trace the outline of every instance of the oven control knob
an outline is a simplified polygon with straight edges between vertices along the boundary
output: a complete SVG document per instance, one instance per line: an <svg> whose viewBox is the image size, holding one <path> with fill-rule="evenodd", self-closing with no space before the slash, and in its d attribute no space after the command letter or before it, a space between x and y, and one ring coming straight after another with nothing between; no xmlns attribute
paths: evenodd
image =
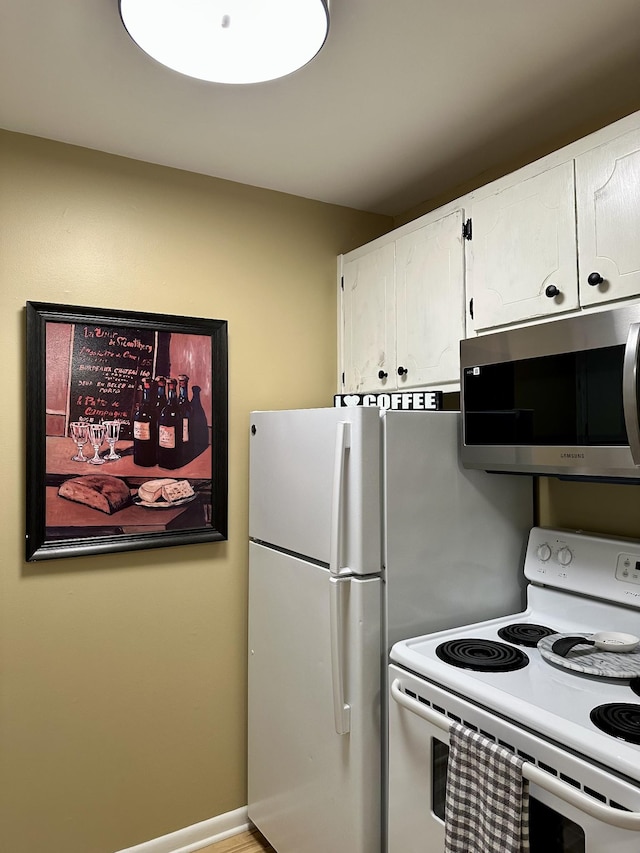
<svg viewBox="0 0 640 853"><path fill-rule="evenodd" d="M565 547L560 548L557 555L558 562L563 566L568 566L571 562L573 558L573 555L569 548Z"/></svg>
<svg viewBox="0 0 640 853"><path fill-rule="evenodd" d="M550 559L552 552L550 546L546 543L545 543L538 546L537 551L537 556L542 562L546 562Z"/></svg>

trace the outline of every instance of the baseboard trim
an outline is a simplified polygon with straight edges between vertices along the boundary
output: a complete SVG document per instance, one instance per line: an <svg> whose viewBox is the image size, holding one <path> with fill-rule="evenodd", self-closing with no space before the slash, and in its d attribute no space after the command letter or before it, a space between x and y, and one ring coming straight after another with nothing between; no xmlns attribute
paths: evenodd
<svg viewBox="0 0 640 853"><path fill-rule="evenodd" d="M250 828L246 806L236 810L217 816L169 834L135 846L118 851L116 853L194 853L204 847L245 831Z"/></svg>

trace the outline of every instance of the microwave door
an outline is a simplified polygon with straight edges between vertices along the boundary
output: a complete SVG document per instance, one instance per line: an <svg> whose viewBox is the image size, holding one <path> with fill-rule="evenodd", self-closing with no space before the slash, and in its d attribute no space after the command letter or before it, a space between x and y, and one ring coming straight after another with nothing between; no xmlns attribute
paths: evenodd
<svg viewBox="0 0 640 853"><path fill-rule="evenodd" d="M640 358L640 305L635 305L481 336L461 341L461 396L464 436L460 456L465 467L575 478L605 479L611 481L640 482L640 430L638 362Z"/></svg>
<svg viewBox="0 0 640 853"><path fill-rule="evenodd" d="M640 466L640 425L638 409L638 361L640 346L640 323L634 323L630 327L625 350L623 373L623 398L624 416L631 455L635 464Z"/></svg>

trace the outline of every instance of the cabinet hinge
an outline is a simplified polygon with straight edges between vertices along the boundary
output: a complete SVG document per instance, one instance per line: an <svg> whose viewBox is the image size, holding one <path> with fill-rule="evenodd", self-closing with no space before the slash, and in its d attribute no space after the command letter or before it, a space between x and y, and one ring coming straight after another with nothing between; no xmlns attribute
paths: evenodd
<svg viewBox="0 0 640 853"><path fill-rule="evenodd" d="M472 219L469 217L463 225L462 233L463 235L463 239L468 240L472 240Z"/></svg>
<svg viewBox="0 0 640 853"><path fill-rule="evenodd" d="M472 320L474 318L473 307L473 298L471 298L469 304L469 312Z"/></svg>

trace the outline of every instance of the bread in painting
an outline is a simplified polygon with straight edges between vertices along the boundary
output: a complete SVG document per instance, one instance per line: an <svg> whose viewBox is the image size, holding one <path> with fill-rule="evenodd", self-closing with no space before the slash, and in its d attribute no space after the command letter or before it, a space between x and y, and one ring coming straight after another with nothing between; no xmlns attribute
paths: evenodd
<svg viewBox="0 0 640 853"><path fill-rule="evenodd" d="M66 481L60 486L58 492L60 496L109 514L117 512L129 503L131 498L130 491L124 481L111 475L93 474L73 478Z"/></svg>

